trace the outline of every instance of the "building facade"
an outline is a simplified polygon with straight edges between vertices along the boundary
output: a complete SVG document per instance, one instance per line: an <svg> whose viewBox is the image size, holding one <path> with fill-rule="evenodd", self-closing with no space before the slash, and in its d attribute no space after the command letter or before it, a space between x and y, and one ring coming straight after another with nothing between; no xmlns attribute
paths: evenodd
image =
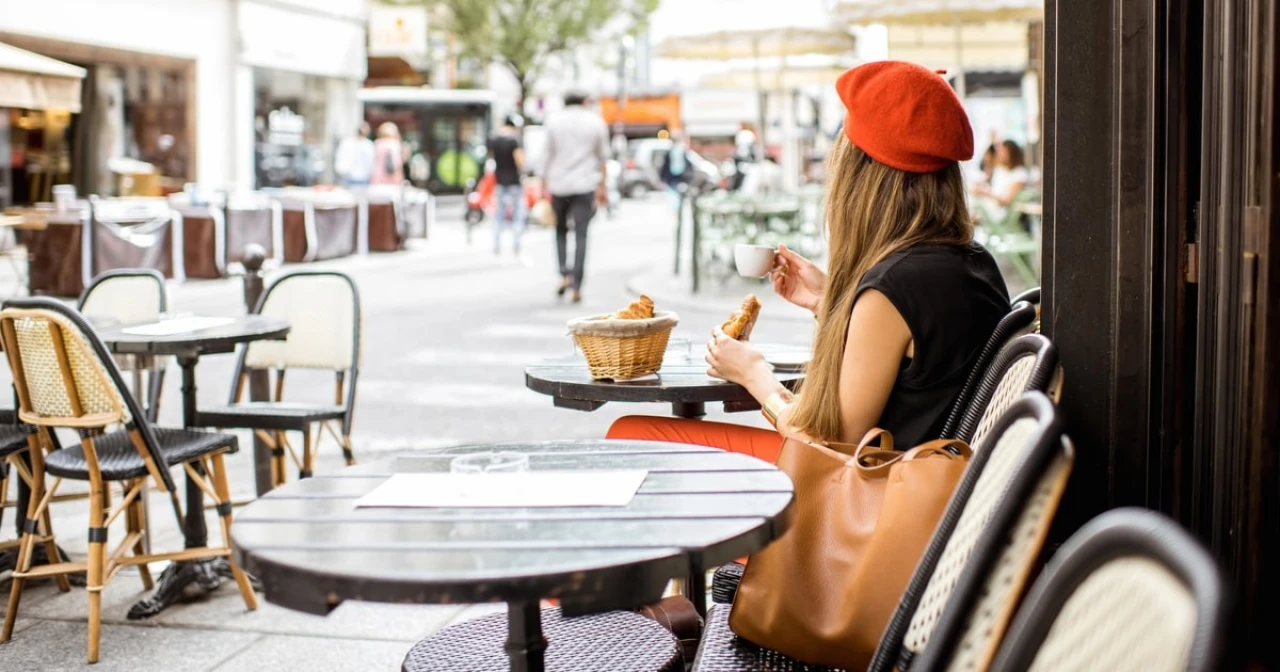
<svg viewBox="0 0 1280 672"><path fill-rule="evenodd" d="M367 0L187 0L157 3L146 0L51 0L41 3L4 2L0 17L0 41L86 68L80 113L55 110L0 110L11 151L5 167L14 174L13 202L48 201L50 184L72 183L80 194L118 194L118 173L131 159L155 166L161 191L177 190L190 181L216 188L312 184L332 181L332 155L340 138L355 131L360 115L356 92L365 77Z"/></svg>

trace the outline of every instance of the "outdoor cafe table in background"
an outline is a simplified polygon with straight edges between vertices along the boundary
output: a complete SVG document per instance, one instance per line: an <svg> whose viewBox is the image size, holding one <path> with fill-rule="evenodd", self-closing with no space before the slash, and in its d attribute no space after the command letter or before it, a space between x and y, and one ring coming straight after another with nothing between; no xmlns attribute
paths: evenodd
<svg viewBox="0 0 1280 672"><path fill-rule="evenodd" d="M291 327L286 320L256 315L249 315L232 318L187 317L157 323L155 334L129 333L137 327L118 325L97 330L100 337L113 354L135 356L145 364L148 358L173 356L182 370L183 427L199 427L196 409L197 391L194 368L202 355L233 353L239 344L262 340L284 340ZM183 596L185 587L194 582L204 591L215 590L223 579L231 578L230 567L224 558L206 560L174 562L163 572L152 597L138 603L128 612L131 620L155 615ZM188 548L206 546L207 530L204 514L203 493L197 483L188 477L186 487L186 520L184 524L185 543ZM185 327L180 333L162 333Z"/></svg>
<svg viewBox="0 0 1280 672"><path fill-rule="evenodd" d="M669 350L659 371L653 376L628 381L594 380L582 354L549 359L526 369L526 385L529 389L553 397L554 406L592 412L608 402L650 402L671 403L673 415L684 418L702 418L705 414L705 405L709 402L723 402L725 412L758 410L760 406L742 386L707 375L703 352L691 350L688 354ZM803 348L763 344L752 344L768 358L798 353ZM800 371L776 371L778 380L794 390L805 377Z"/></svg>
<svg viewBox="0 0 1280 672"><path fill-rule="evenodd" d="M508 659L512 670L542 670L547 642L543 635L539 605L543 598L558 598L566 617L634 608L659 601L670 579L692 575L761 549L784 532L794 492L789 478L774 466L749 456L682 444L625 441L585 440L512 443L465 447L359 465L280 486L240 510L232 529L233 549L243 568L259 579L269 602L303 612L325 615L345 600L425 604L508 603ZM355 502L397 474L450 473L452 460L460 455L508 450L529 456L528 471L647 470L637 494L624 506L489 508L357 508ZM447 629L415 647L415 652L441 643ZM501 643L494 641L494 657L502 661ZM554 640L546 656L557 656ZM588 659L572 669L591 668Z"/></svg>

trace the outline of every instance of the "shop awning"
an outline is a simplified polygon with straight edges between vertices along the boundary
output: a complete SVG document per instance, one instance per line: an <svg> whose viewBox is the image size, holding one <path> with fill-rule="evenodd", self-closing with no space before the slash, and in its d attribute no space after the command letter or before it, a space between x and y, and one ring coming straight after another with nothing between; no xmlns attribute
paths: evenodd
<svg viewBox="0 0 1280 672"><path fill-rule="evenodd" d="M78 113L81 108L81 82L87 72L82 68L31 52L0 43L0 107L35 109L59 109Z"/></svg>

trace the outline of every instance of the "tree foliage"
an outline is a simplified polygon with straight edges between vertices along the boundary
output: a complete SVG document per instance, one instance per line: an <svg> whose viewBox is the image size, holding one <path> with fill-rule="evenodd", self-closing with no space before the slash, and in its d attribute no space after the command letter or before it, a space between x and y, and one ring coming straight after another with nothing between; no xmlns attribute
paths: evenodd
<svg viewBox="0 0 1280 672"><path fill-rule="evenodd" d="M447 10L446 28L455 36L466 55L487 62L496 62L506 66L520 84L522 97L533 82L543 71L551 56L569 51L589 42L620 39L622 35L641 29L660 0L424 0Z"/></svg>

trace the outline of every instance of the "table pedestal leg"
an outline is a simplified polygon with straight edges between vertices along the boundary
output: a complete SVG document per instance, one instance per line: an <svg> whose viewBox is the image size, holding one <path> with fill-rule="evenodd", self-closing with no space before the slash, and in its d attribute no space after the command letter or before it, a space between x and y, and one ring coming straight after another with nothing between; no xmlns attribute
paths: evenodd
<svg viewBox="0 0 1280 672"><path fill-rule="evenodd" d="M682 418L695 419L699 419L705 416L705 404L701 402L672 402L672 411L674 416Z"/></svg>
<svg viewBox="0 0 1280 672"><path fill-rule="evenodd" d="M548 644L542 632L539 601L531 602L512 602L508 604L508 615L509 635L505 647L512 672L544 672L544 654Z"/></svg>
<svg viewBox="0 0 1280 672"><path fill-rule="evenodd" d="M128 618L134 620L149 617L159 613L185 595L188 587L194 583L200 592L207 593L217 589L225 579L234 579L228 562L224 557L198 560L173 562L161 575L152 596L135 604L128 613ZM204 515L203 491L191 476L187 475L185 486L186 492L184 534L186 548L199 548L207 545L207 528ZM193 427L196 411L195 358L181 358L184 426ZM197 473L204 473L199 465L193 465Z"/></svg>
<svg viewBox="0 0 1280 672"><path fill-rule="evenodd" d="M692 560L690 576L683 586L685 595L693 604L697 613L705 619L707 608L707 597L706 570L702 565L700 561Z"/></svg>

